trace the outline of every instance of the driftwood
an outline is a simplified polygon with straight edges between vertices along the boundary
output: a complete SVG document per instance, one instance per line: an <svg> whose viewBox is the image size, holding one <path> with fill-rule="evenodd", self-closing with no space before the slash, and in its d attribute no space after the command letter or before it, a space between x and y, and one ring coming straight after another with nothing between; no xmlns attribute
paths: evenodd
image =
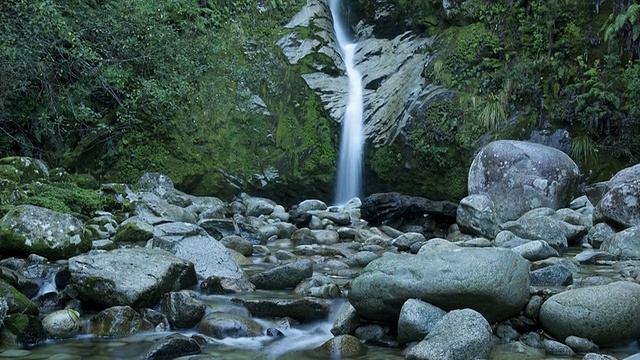
<svg viewBox="0 0 640 360"><path fill-rule="evenodd" d="M373 225L379 224L387 220L394 219L413 219L427 214L438 220L445 222L455 222L457 208L459 204L449 201L436 201L420 197L404 195L394 192L389 193L379 193L373 194L364 199L361 208L361 218Z"/></svg>

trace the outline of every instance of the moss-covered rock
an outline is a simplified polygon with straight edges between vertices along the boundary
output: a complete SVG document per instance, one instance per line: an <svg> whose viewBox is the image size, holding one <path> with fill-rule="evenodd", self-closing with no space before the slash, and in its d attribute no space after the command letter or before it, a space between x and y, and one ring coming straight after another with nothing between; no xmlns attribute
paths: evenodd
<svg viewBox="0 0 640 360"><path fill-rule="evenodd" d="M95 177L89 174L73 174L72 176L73 180L78 186L79 187L83 189L88 189L95 190L99 188L99 184Z"/></svg>
<svg viewBox="0 0 640 360"><path fill-rule="evenodd" d="M0 181L2 182L6 181L9 182L18 183L20 180L20 174L18 170L12 165L8 164L2 164L4 165L0 165Z"/></svg>
<svg viewBox="0 0 640 360"><path fill-rule="evenodd" d="M21 313L29 315L38 315L39 311L36 305L31 301L27 297L12 286L8 284L2 280L0 280L0 298L4 298L6 302L7 306L7 314Z"/></svg>
<svg viewBox="0 0 640 360"><path fill-rule="evenodd" d="M152 323L145 319L131 307L127 306L115 306L104 310L92 318L89 323L89 333L98 336L113 337L117 337L130 335L145 331L152 331L154 327Z"/></svg>
<svg viewBox="0 0 640 360"><path fill-rule="evenodd" d="M50 313L42 319L42 323L45 330L50 337L60 339L73 337L81 330L83 325L78 312L72 309L65 309Z"/></svg>
<svg viewBox="0 0 640 360"><path fill-rule="evenodd" d="M45 340L47 336L41 321L38 316L16 313L7 316L4 320L4 342L10 341L8 342L14 341L16 346L33 346Z"/></svg>
<svg viewBox="0 0 640 360"><path fill-rule="evenodd" d="M98 191L85 189L79 187L74 183L61 182L59 183L47 183L33 182L21 186L11 199L11 203L18 205L21 204L28 204L46 208L58 212L80 216L87 218L92 217L94 212L103 208L103 204Z"/></svg>
<svg viewBox="0 0 640 360"><path fill-rule="evenodd" d="M66 258L88 251L91 247L90 235L85 232L85 228L82 222L70 215L57 212L49 209L31 205L19 205L10 210L0 221L0 248L4 253L21 255L30 254L37 254L52 260Z"/></svg>
<svg viewBox="0 0 640 360"><path fill-rule="evenodd" d="M0 159L0 165L11 165L16 169L22 183L32 182L38 180L45 180L49 178L49 171L47 165L41 160L28 157L13 156L15 157L8 157Z"/></svg>
<svg viewBox="0 0 640 360"><path fill-rule="evenodd" d="M118 228L116 232L113 240L118 243L119 242L141 242L146 241L153 237L153 227L141 219L135 218L135 220L121 224Z"/></svg>

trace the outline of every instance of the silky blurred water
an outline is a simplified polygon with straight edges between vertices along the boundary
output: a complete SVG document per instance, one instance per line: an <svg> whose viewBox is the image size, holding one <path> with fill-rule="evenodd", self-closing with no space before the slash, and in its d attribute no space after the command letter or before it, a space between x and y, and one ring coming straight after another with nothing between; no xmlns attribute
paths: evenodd
<svg viewBox="0 0 640 360"><path fill-rule="evenodd" d="M339 0L331 0L330 5L336 38L341 50L341 54L345 65L348 78L348 98L344 117L342 121L342 128L339 153L335 200L335 204L344 204L354 197L359 197L361 192L362 174L362 162L364 142L363 125L363 86L360 72L355 68L354 57L357 45L350 40L348 30L343 23L343 18L340 13L341 5Z"/></svg>

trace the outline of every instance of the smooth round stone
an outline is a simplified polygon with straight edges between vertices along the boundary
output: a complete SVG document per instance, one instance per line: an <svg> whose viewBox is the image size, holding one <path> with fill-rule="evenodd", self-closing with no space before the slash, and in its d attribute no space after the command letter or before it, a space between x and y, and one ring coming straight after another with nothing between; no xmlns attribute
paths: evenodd
<svg viewBox="0 0 640 360"><path fill-rule="evenodd" d="M79 332L82 327L82 322L77 311L73 310L61 310L48 314L42 321L43 327L51 338L69 338L74 336Z"/></svg>
<svg viewBox="0 0 640 360"><path fill-rule="evenodd" d="M620 281L607 285L586 287L562 292L551 297L542 305L540 312L540 321L545 331L563 342L570 335L586 338L601 346L610 346L630 342L640 337L640 324L637 320L640 316L640 285L626 281Z"/></svg>

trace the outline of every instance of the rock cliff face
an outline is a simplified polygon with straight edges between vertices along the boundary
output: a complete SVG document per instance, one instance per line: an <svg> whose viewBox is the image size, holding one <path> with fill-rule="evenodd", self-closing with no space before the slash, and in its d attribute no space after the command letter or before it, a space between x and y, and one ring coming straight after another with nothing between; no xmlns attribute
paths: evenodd
<svg viewBox="0 0 640 360"><path fill-rule="evenodd" d="M410 24L396 21L399 9L382 0L371 4L350 3L351 26L357 46L354 63L363 76L364 128L366 142L364 193L395 191L438 199L458 199L463 197L466 190L466 171L472 155L465 148L463 154L457 146L456 133L469 133L448 126L456 120L442 118L446 107L453 106L451 90L432 85L422 74L431 61L435 38L412 32ZM348 82L346 71L334 34L332 19L328 3L322 0L308 0L305 6L285 27L288 31L278 42L290 65L300 71L300 75L320 100L327 114L337 122L341 122L346 108ZM436 136L438 144L425 134L444 133ZM443 176L451 180L446 183L439 181Z"/></svg>
<svg viewBox="0 0 640 360"><path fill-rule="evenodd" d="M429 38L420 37L408 31L390 39L373 37L373 25L360 22L354 29L358 46L355 56L356 67L363 73L365 121L365 136L376 146L386 145L394 141L410 118L413 111L427 98L439 89L432 86L426 86L425 81L421 74L430 57L427 50L434 40ZM309 0L307 4L285 27L292 31L281 39L278 43L291 64L296 64L308 58L312 72L301 75L320 98L325 108L336 121L340 122L344 114L346 100L347 80L344 66L334 37L330 11L326 2L319 0Z"/></svg>

